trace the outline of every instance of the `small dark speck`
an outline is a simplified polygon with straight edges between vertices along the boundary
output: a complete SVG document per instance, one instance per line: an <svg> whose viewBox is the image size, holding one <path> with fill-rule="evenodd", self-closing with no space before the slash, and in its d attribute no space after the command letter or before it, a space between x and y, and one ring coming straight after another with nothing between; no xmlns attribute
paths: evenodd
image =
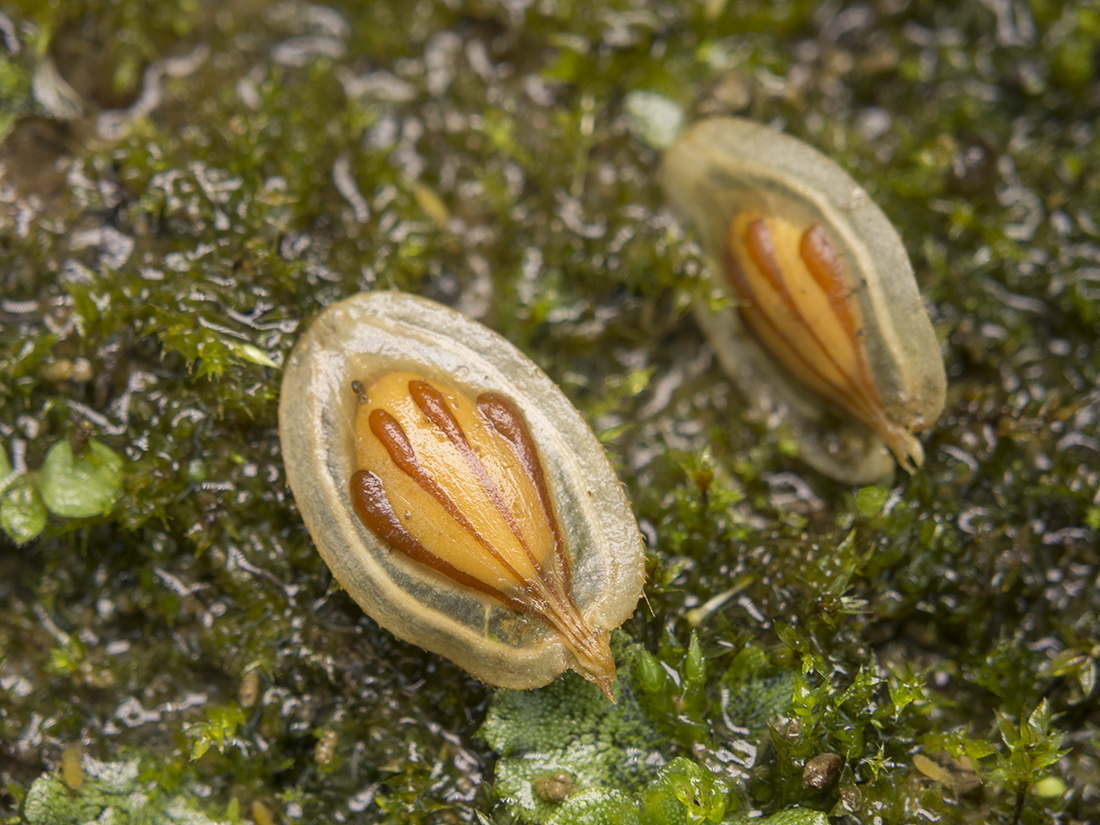
<svg viewBox="0 0 1100 825"><path fill-rule="evenodd" d="M368 398L363 384L357 380L352 380L351 385L352 391L356 394L359 404L364 405L368 403Z"/></svg>

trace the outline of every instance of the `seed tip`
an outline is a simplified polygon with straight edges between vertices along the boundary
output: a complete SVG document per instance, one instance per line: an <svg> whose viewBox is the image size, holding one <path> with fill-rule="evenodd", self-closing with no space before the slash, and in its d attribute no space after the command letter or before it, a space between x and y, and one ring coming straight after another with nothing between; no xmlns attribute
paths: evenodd
<svg viewBox="0 0 1100 825"><path fill-rule="evenodd" d="M573 666L582 676L595 684L609 701L616 703L611 687L616 678L615 662L609 646L609 634L605 631L592 634L582 646L572 648L577 663Z"/></svg>
<svg viewBox="0 0 1100 825"><path fill-rule="evenodd" d="M879 433L891 451L902 468L911 474L924 463L924 452L921 443L910 431L895 424L889 422Z"/></svg>
<svg viewBox="0 0 1100 825"><path fill-rule="evenodd" d="M611 686L614 676L610 679L600 680L596 682L596 683L605 697L613 704L617 704L616 700L611 690Z"/></svg>

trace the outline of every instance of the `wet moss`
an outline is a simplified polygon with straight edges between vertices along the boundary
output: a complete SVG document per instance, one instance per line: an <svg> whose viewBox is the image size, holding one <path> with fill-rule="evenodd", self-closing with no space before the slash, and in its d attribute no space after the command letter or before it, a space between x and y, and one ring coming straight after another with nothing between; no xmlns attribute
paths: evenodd
<svg viewBox="0 0 1100 825"><path fill-rule="evenodd" d="M445 662L381 632L333 582L312 546L285 486L274 422L281 365L301 330L324 306L362 288L402 288L451 304L497 328L548 371L603 436L650 542L647 599L623 632L645 650L653 775L665 791L729 791L724 817L800 806L840 822L908 822L919 809L945 821L1038 822L1098 819L1096 680L1100 506L1099 198L1095 13L1057 0L1011 5L880 2L836 7L804 2L458 4L441 2L164 4L88 1L8 9L2 28L0 143L0 476L37 473L83 421L96 441L120 457L118 497L94 514L49 513L12 531L13 496L33 487L0 484L6 533L0 541L0 816L16 819L34 779L58 769L69 744L106 763L140 751L143 779L192 795L211 819L395 822L511 821L493 777L500 753L475 734L501 698ZM901 231L931 309L950 375L947 412L926 438L922 473L860 491L824 479L800 465L785 434L748 418L689 318L690 302L707 299L699 249L663 209L652 181L657 155L632 132L622 101L634 90L660 93L694 117L732 112L780 125L833 157L865 185ZM80 112L36 99L32 81L47 59L79 98ZM844 759L833 784L804 787L805 765L825 753ZM624 782L603 801L643 811L645 785ZM556 685L523 700L552 711Z"/></svg>

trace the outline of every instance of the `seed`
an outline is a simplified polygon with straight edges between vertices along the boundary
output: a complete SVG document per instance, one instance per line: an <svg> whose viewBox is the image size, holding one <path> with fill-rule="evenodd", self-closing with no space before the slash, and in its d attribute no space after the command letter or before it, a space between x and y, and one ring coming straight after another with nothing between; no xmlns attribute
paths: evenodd
<svg viewBox="0 0 1100 825"><path fill-rule="evenodd" d="M413 296L382 292L357 295L325 311L294 349L287 366L280 405L280 435L289 482L310 533L333 573L364 610L396 635L447 657L488 683L513 688L539 687L572 667L609 696L615 671L608 634L631 614L640 595L644 571L643 545L623 490L593 434L554 384L504 339L450 309Z"/></svg>
<svg viewBox="0 0 1100 825"><path fill-rule="evenodd" d="M836 164L802 142L751 121L717 117L695 125L669 150L662 165L661 182L672 206L693 225L713 266L713 279L732 304L715 312L701 305L695 313L725 370L757 409L781 409L807 463L826 474L849 483L871 483L889 474L893 463L887 450L910 472L923 463L923 448L913 434L934 424L944 405L945 379L942 356L900 237L864 191Z"/></svg>

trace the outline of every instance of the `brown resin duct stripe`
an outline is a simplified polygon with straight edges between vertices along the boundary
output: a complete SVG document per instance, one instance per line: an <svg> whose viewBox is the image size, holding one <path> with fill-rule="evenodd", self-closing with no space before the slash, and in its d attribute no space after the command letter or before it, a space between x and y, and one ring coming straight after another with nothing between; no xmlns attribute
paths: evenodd
<svg viewBox="0 0 1100 825"><path fill-rule="evenodd" d="M546 518L551 528L555 544L555 550L563 579L561 585L565 593L571 593L570 568L562 534L550 495L542 464L530 433L520 412L510 400L496 393L483 393L477 397L477 407L499 434L511 444L520 462L536 489Z"/></svg>

